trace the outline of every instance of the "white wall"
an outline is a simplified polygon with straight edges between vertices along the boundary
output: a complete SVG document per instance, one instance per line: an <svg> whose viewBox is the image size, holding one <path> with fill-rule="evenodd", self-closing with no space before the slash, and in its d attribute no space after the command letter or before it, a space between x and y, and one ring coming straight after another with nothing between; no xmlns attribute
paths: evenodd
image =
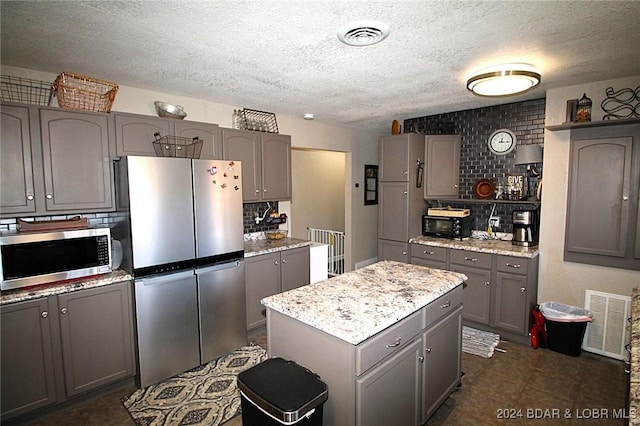
<svg viewBox="0 0 640 426"><path fill-rule="evenodd" d="M567 197L569 153L569 130L553 131L545 130L543 180L541 215L539 289L538 302L555 301L577 306L584 306L585 289L588 289L630 296L633 288L640 286L640 272L567 262L563 260ZM640 75L616 80L596 82L591 84L554 89L547 91L545 126L562 124L565 120L567 100L581 98L584 92L593 101L592 121L601 120L604 114L600 106L605 96L605 88L612 87L616 90L624 88L637 88L640 84Z"/></svg>
<svg viewBox="0 0 640 426"><path fill-rule="evenodd" d="M291 135L293 147L345 152L346 163L345 172L345 225L347 258L345 264L345 270L353 270L355 263L377 256L377 206L364 206L362 178L365 164L378 164L378 135L364 131L336 126L285 115L276 112L279 133ZM152 91L121 85L111 111L118 111L156 116L153 102L159 100L183 106L188 115L187 120L216 123L223 127L232 127L231 120L233 109L241 107L215 103L193 98ZM46 81L53 81L57 75L37 71L5 66L3 64L1 73ZM359 188L355 188L355 183L360 183Z"/></svg>

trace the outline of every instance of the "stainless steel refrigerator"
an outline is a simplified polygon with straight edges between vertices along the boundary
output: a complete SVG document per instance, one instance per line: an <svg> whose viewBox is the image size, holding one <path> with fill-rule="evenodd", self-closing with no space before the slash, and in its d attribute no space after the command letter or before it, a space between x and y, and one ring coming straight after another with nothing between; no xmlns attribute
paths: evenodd
<svg viewBox="0 0 640 426"><path fill-rule="evenodd" d="M241 167L241 162L132 156L121 159L119 166L119 185L126 193L123 199L129 214L129 260L135 279L135 301L140 385L144 387L207 362L246 344L246 317Z"/></svg>

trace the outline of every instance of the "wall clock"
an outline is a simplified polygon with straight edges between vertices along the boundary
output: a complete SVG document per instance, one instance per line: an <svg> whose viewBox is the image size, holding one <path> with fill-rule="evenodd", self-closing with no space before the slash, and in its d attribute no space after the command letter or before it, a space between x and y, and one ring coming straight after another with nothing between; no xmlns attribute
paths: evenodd
<svg viewBox="0 0 640 426"><path fill-rule="evenodd" d="M488 139L488 146L491 152L497 155L505 155L511 152L516 146L516 136L511 130L507 129L499 129L494 132L491 135Z"/></svg>

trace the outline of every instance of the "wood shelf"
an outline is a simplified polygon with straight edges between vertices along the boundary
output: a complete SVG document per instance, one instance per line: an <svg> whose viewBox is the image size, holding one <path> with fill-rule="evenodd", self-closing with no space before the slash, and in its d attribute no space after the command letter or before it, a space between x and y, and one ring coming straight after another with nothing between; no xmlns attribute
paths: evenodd
<svg viewBox="0 0 640 426"><path fill-rule="evenodd" d="M640 118L633 118L629 119L621 119L607 120L587 122L573 123L565 123L558 125L554 125L546 126L546 129L551 131L566 130L582 128L601 127L615 125L636 124L640 124Z"/></svg>
<svg viewBox="0 0 640 426"><path fill-rule="evenodd" d="M490 204L497 203L495 204L529 205L540 205L542 201L536 200L526 200L514 201L508 200L486 199L430 199L426 201L436 201L445 203L468 204Z"/></svg>

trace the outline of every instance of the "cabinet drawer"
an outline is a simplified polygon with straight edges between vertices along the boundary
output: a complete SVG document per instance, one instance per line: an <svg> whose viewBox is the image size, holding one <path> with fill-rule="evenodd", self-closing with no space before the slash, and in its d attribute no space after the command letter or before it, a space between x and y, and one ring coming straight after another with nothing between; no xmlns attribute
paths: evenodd
<svg viewBox="0 0 640 426"><path fill-rule="evenodd" d="M497 258L497 271L507 272L526 275L527 273L528 259L520 257L499 255Z"/></svg>
<svg viewBox="0 0 640 426"><path fill-rule="evenodd" d="M491 264L492 254L488 253L474 252L476 251L459 250L453 249L450 253L450 262L461 265L466 265L475 267L480 268L491 269Z"/></svg>
<svg viewBox="0 0 640 426"><path fill-rule="evenodd" d="M428 304L424 309L423 328L428 328L440 319L454 310L460 305L462 304L463 298L463 286L460 285Z"/></svg>
<svg viewBox="0 0 640 426"><path fill-rule="evenodd" d="M366 371L371 367L389 355L395 352L403 347L413 339L421 330L421 317L422 311L418 311L405 319L370 338L356 347L356 375L360 375Z"/></svg>
<svg viewBox="0 0 640 426"><path fill-rule="evenodd" d="M431 260L436 261L446 262L446 257L447 249L442 247L437 247L420 244L412 243L411 246L411 256L413 257Z"/></svg>

